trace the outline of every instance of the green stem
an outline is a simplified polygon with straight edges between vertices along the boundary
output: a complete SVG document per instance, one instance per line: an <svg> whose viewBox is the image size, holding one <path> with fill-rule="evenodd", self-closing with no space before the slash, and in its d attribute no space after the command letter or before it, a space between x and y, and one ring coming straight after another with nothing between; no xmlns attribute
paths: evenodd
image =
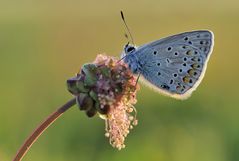
<svg viewBox="0 0 239 161"><path fill-rule="evenodd" d="M35 129L33 133L29 136L21 147L18 151L16 155L13 160L14 161L18 161L22 160L22 159L27 152L30 148L32 145L45 130L57 119L66 111L71 107L75 105L76 103L76 98L72 99L59 108L54 112L44 121Z"/></svg>

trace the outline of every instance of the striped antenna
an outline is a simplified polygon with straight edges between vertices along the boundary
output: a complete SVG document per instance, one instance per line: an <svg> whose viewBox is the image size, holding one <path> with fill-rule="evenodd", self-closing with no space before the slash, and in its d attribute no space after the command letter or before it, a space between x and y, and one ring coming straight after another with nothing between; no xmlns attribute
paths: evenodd
<svg viewBox="0 0 239 161"><path fill-rule="evenodd" d="M135 44L133 38L133 37L127 24L124 17L123 11L120 11L121 15L121 17L126 28L130 36L131 41L134 46ZM128 38L128 36L129 35L125 34L125 37Z"/></svg>

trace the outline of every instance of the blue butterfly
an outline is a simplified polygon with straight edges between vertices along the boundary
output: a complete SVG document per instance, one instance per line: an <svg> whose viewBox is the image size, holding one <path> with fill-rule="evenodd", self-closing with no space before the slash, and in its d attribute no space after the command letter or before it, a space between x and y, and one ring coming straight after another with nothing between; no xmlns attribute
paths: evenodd
<svg viewBox="0 0 239 161"><path fill-rule="evenodd" d="M202 80L204 76L207 66L207 64L212 52L214 41L214 36L212 32L207 30L199 30L197 31L187 32L175 35L160 39L144 45L137 47L130 44L126 44L123 51L122 56L121 56L126 64L128 64L129 69L135 74L140 74L147 84L148 85L163 94L179 99L184 99L188 98L191 94L198 86Z"/></svg>

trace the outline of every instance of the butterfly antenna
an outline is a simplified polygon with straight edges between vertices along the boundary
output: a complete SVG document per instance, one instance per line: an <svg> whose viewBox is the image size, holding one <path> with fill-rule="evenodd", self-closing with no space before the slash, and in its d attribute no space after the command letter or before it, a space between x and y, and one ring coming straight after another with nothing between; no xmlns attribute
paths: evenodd
<svg viewBox="0 0 239 161"><path fill-rule="evenodd" d="M129 38L126 32L124 35L127 40L129 40Z"/></svg>
<svg viewBox="0 0 239 161"><path fill-rule="evenodd" d="M120 11L121 15L121 17L128 32L130 36L132 43L133 44L135 45L133 38L133 37L127 24L124 17L123 11ZM128 35L126 34L125 33L125 37L128 38Z"/></svg>

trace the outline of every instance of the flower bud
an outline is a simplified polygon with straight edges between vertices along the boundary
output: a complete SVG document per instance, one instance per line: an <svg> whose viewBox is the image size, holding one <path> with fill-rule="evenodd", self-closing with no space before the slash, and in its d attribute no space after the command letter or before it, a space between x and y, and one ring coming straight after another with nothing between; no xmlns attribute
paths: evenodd
<svg viewBox="0 0 239 161"><path fill-rule="evenodd" d="M97 78L96 71L97 68L96 67L94 64L85 64L84 66L83 64L82 72L84 73L85 77L84 82L86 86L92 86L96 85Z"/></svg>
<svg viewBox="0 0 239 161"><path fill-rule="evenodd" d="M86 110L86 114L88 117L92 117L97 113L96 109L93 108L89 109L87 112Z"/></svg>
<svg viewBox="0 0 239 161"><path fill-rule="evenodd" d="M93 100L89 95L84 93L80 93L77 97L76 95L76 101L78 105L80 110L88 110L92 108L93 108L93 104L94 104Z"/></svg>

